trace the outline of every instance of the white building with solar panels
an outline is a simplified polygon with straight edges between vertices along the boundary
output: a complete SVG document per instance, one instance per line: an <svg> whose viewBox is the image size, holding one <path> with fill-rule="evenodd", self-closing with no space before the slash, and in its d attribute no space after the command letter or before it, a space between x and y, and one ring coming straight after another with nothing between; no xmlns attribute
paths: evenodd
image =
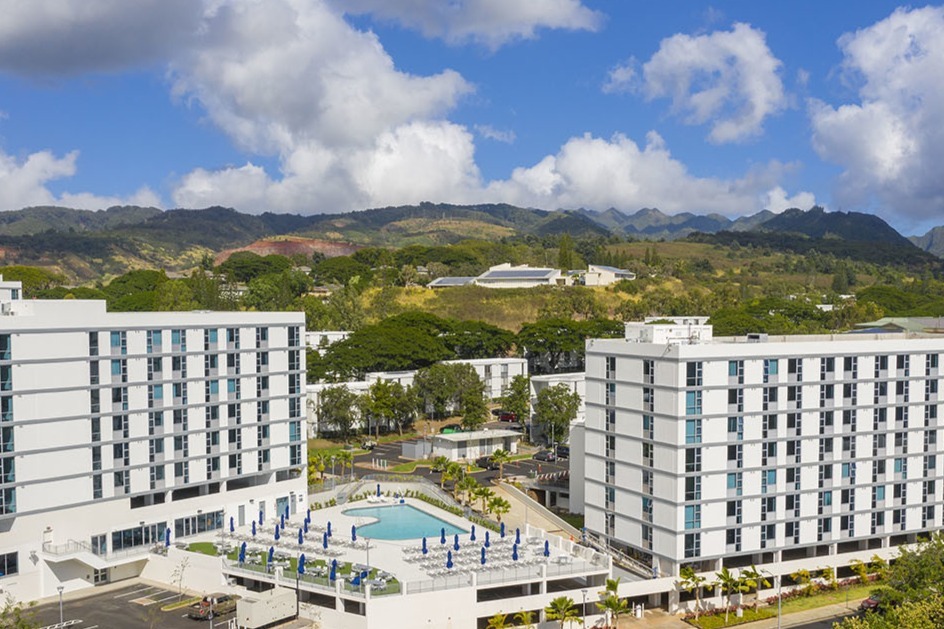
<svg viewBox="0 0 944 629"><path fill-rule="evenodd" d="M475 278L474 283L477 285L492 288L531 288L539 286L560 286L571 285L572 279L568 276L563 275L559 269L532 267L525 265L513 266L509 262L491 267L488 271Z"/></svg>
<svg viewBox="0 0 944 629"><path fill-rule="evenodd" d="M22 300L20 282L0 282L0 588L16 600L27 601L56 594L60 586L67 592L140 575L153 548L171 542L223 528L232 516L235 525L244 524L261 512L270 518L278 511L304 511L307 491L304 410L304 313L189 312L107 313L104 301L68 300Z"/></svg>

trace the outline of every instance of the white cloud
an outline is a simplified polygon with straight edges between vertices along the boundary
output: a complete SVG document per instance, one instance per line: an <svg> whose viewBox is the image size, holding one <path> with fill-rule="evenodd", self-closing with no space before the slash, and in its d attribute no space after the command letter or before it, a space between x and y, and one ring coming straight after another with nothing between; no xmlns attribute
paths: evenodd
<svg viewBox="0 0 944 629"><path fill-rule="evenodd" d="M779 72L781 63L771 52L766 43L764 32L739 22L731 30L696 36L677 34L662 41L659 49L643 67L642 91L648 99L671 98L674 112L682 116L687 125L711 124L710 141L718 143L741 141L760 134L767 117L778 113L786 107L787 101Z"/></svg>
<svg viewBox="0 0 944 629"><path fill-rule="evenodd" d="M656 207L668 213L687 211L715 212L732 216L755 212L779 197L787 197L778 184L784 173L792 168L775 162L748 172L744 177L734 180L696 177L688 172L684 164L672 157L658 133L650 132L643 147L620 133L608 140L587 135L569 140L557 154L547 156L530 168L516 168L509 180L490 183L485 193L484 199L538 207L584 207L601 210L610 207L635 210L641 207ZM814 204L813 195L801 192L793 198L802 203Z"/></svg>
<svg viewBox="0 0 944 629"><path fill-rule="evenodd" d="M203 8L201 1L189 0L83 0L76 2L65 0L0 0L0 70L25 75L64 75L90 71L112 71L148 62L163 61L169 53L186 44L199 26Z"/></svg>
<svg viewBox="0 0 944 629"><path fill-rule="evenodd" d="M777 186L766 193L766 201L763 202L763 208L775 213L779 213L792 208L807 210L816 205L816 200L814 194L807 192L801 192L791 197L781 186Z"/></svg>
<svg viewBox="0 0 944 629"><path fill-rule="evenodd" d="M940 164L944 162L944 7L928 7L914 10L898 9L887 18L865 29L843 35L838 43L844 55L843 78L857 87L859 102L836 107L819 101L811 101L809 109L813 131L813 145L821 157L841 165L845 170L839 179L836 199L840 205L869 206L877 204L910 219L940 219L944 198L944 180L940 173Z"/></svg>
<svg viewBox="0 0 944 629"><path fill-rule="evenodd" d="M129 197L99 196L86 193L64 193L58 196L51 192L47 186L49 182L73 176L76 171L77 152L73 151L60 158L48 151L35 152L21 161L0 151L0 188L3 192L0 211L15 210L25 207L43 205L56 205L75 208L96 210L118 205L160 206L160 199L148 188L142 188Z"/></svg>
<svg viewBox="0 0 944 629"><path fill-rule="evenodd" d="M517 136L513 130L501 130L487 124L477 125L473 128L484 138L508 144L513 144L515 141Z"/></svg>
<svg viewBox="0 0 944 629"><path fill-rule="evenodd" d="M636 76L636 62L633 58L624 63L614 66L608 73L607 79L602 88L604 93L612 93L627 92L633 89Z"/></svg>
<svg viewBox="0 0 944 629"><path fill-rule="evenodd" d="M427 37L440 38L452 44L471 42L481 43L493 50L510 41L534 38L538 29L598 30L604 20L601 14L584 6L580 0L460 0L456 1L434 0L331 0L335 6L348 13L369 13L378 18L395 21L409 28L417 29Z"/></svg>

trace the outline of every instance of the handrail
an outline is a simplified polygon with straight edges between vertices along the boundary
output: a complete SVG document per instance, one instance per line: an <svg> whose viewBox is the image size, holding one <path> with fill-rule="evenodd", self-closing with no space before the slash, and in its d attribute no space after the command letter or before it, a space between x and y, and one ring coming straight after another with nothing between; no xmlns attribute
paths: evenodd
<svg viewBox="0 0 944 629"><path fill-rule="evenodd" d="M646 578L655 578L659 576L656 570L640 561L627 555L618 549L609 546L606 542L587 530L584 534L584 538L587 544L596 549L611 556L615 563L637 574Z"/></svg>

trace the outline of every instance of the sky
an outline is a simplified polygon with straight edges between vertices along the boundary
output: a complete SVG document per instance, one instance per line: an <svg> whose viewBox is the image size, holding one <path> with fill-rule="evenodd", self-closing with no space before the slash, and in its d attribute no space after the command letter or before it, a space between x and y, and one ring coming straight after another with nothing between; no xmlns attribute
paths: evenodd
<svg viewBox="0 0 944 629"><path fill-rule="evenodd" d="M793 207L876 213L907 235L944 223L944 7L869 0L838 2L809 1L637 2L619 0L0 0L0 211L50 204L95 210L121 204L190 209L222 204L246 212L331 213L428 201L460 204L501 202L546 209L575 208L717 213L732 217Z"/></svg>

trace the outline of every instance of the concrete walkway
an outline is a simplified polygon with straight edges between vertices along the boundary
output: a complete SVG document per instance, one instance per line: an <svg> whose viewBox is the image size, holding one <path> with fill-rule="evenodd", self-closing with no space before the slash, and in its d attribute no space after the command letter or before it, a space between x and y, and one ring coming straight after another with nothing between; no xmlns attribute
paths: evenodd
<svg viewBox="0 0 944 629"><path fill-rule="evenodd" d="M823 621L836 620L854 613L855 607L848 607L844 604L834 604L784 615L780 627L785 628ZM778 625L776 617L742 625L747 629L776 629Z"/></svg>
<svg viewBox="0 0 944 629"><path fill-rule="evenodd" d="M512 531L517 527L524 530L525 523L541 528L551 535L570 539L570 534L565 532L555 523L544 517L542 511L528 506L516 496L507 490L500 483L490 486L496 495L506 499L511 505L511 510L501 518Z"/></svg>

